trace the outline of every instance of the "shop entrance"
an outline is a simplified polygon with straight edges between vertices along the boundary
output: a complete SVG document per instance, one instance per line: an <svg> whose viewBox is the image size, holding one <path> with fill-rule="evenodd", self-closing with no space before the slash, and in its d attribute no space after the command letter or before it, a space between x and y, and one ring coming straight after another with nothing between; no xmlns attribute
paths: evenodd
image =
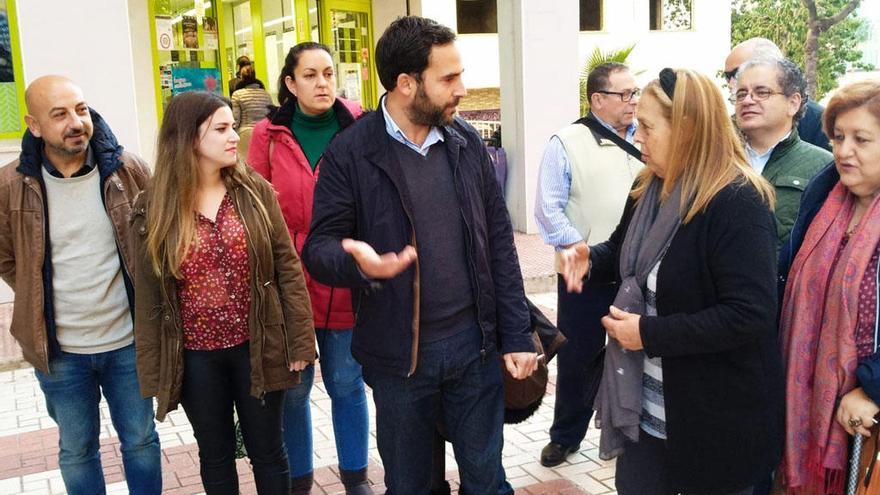
<svg viewBox="0 0 880 495"><path fill-rule="evenodd" d="M222 92L220 51L219 47L218 28L220 21L216 7L217 0L154 0L149 3L153 41L158 110L160 116L172 96L181 92L195 90Z"/></svg>
<svg viewBox="0 0 880 495"><path fill-rule="evenodd" d="M237 75L237 59L245 55L252 61L258 79L262 81L273 99L277 98L279 76L289 49L299 42L314 40L328 45L334 53L339 95L359 102L366 108L375 108L377 87L373 58L370 0L149 0L152 25L158 113L160 117L173 94L189 90L207 90L230 96L229 82Z"/></svg>
<svg viewBox="0 0 880 495"><path fill-rule="evenodd" d="M336 66L338 95L359 102L364 108L375 108L376 100L376 79L374 66L372 62L373 46L371 31L370 5L368 1L330 0L321 3L323 40L331 48Z"/></svg>

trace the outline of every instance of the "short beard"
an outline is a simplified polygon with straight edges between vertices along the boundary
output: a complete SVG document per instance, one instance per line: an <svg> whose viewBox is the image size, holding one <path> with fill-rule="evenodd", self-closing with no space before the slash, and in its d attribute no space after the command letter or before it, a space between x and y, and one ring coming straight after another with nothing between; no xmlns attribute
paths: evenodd
<svg viewBox="0 0 880 495"><path fill-rule="evenodd" d="M417 87L417 91L413 102L407 110L407 114L411 122L415 124L433 127L442 127L451 124L454 119L454 113L449 116L445 116L445 111L448 107L434 105L424 90L422 82ZM456 107L459 100L457 96L455 102Z"/></svg>
<svg viewBox="0 0 880 495"><path fill-rule="evenodd" d="M60 145L52 143L46 142L47 147L48 146L58 153L58 154L70 157L74 157L79 155L83 153L88 147L89 141L87 140L83 145L74 147L67 147L62 144Z"/></svg>

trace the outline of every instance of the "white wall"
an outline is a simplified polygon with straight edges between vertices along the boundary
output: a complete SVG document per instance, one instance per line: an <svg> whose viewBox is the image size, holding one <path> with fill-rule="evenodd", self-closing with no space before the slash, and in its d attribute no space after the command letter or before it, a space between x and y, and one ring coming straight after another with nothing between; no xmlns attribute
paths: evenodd
<svg viewBox="0 0 880 495"><path fill-rule="evenodd" d="M648 0L613 1L606 0L604 32L582 32L579 36L579 58L582 64L598 45L604 51L623 48L635 43L636 47L628 59L629 65L637 72L643 71L637 77L641 85L657 77L658 72L664 67L693 69L714 77L730 50L730 0L694 0L693 21L694 31L666 32L649 30Z"/></svg>
<svg viewBox="0 0 880 495"><path fill-rule="evenodd" d="M549 136L578 117L577 50L577 3L570 0L503 0L498 3L500 39L498 58L501 62L501 113L503 140L508 159L507 203L514 229L533 234L537 229L534 214L538 168ZM487 58L484 63L490 63L491 58Z"/></svg>
<svg viewBox="0 0 880 495"><path fill-rule="evenodd" d="M413 13L416 15L420 15L434 20L439 23L454 29L457 24L457 12L455 0L423 0L421 3L421 13ZM496 0L501 3L509 0ZM378 3L377 0L374 0L374 3Z"/></svg>
<svg viewBox="0 0 880 495"><path fill-rule="evenodd" d="M17 0L17 16L22 49L22 65L26 84L38 77L49 74L59 74L69 77L81 86L90 105L106 119L119 141L126 149L139 154L147 154L148 161L152 161L152 142L156 127L155 98L150 71L152 67L145 0L39 0ZM132 41L135 36L136 46Z"/></svg>
<svg viewBox="0 0 880 495"><path fill-rule="evenodd" d="M730 0L694 0L694 30L686 32L661 32L648 30L649 0L605 0L604 30L600 32L581 32L578 36L578 69L598 45L604 51L622 48L634 43L636 47L628 60L635 71L643 71L638 81L645 83L665 67L684 67L698 70L710 76L714 76L730 49ZM494 34L467 34L459 36L458 42L466 69L465 82L469 88L501 87L498 53L498 36ZM457 23L455 0L432 0L425 3L422 15L432 18L455 29ZM556 50L550 49L546 55L557 62ZM577 0L562 0L566 4L578 4ZM575 6L575 19L580 14ZM498 0L500 9L505 0Z"/></svg>
<svg viewBox="0 0 880 495"><path fill-rule="evenodd" d="M495 34L465 34L457 36L457 44L462 55L462 61L464 69L463 80L467 88L500 87L499 37Z"/></svg>

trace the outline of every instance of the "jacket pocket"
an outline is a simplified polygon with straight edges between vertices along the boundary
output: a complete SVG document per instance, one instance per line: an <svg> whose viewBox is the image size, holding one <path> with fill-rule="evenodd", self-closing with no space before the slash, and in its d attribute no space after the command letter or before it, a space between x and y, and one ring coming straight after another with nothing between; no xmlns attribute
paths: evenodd
<svg viewBox="0 0 880 495"><path fill-rule="evenodd" d="M804 177L787 175L778 177L772 182L776 192L776 204L775 213L778 223L778 234L780 241L787 238L796 218L800 204L801 197L810 179Z"/></svg>
<svg viewBox="0 0 880 495"><path fill-rule="evenodd" d="M261 359L265 376L266 375L273 375L277 369L284 376L290 359L287 342L287 329L284 323L284 317L278 293L274 285L270 284L263 288L263 323L261 336L262 340L261 350L262 354ZM272 379L266 376L266 384L271 383Z"/></svg>
<svg viewBox="0 0 880 495"><path fill-rule="evenodd" d="M809 180L810 179L798 176L785 175L787 176L781 176L776 178L773 183L774 187L779 188L791 188L803 192L808 184Z"/></svg>
<svg viewBox="0 0 880 495"><path fill-rule="evenodd" d="M264 325L268 326L275 325L283 325L284 321L284 317L278 292L274 284L268 283L263 289L263 295L262 318Z"/></svg>

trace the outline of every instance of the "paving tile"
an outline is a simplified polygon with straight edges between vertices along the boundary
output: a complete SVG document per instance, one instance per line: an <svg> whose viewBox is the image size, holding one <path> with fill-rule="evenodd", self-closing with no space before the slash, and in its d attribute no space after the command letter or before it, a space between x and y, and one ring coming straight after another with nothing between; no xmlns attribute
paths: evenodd
<svg viewBox="0 0 880 495"><path fill-rule="evenodd" d="M47 413L44 399L31 369L14 369L0 373L0 396L6 398L0 408L0 494L22 495L26 492L55 494L65 492L57 465L58 436L56 426ZM503 460L508 476L518 495L585 494L575 481L590 489L609 491L613 483L613 463L598 462L596 448L588 443L587 448L559 469L576 477L572 480L563 479L559 471L545 468L538 463L540 451L548 440L547 432L552 422L556 371L555 363L551 363L548 395L540 409L526 423L505 426L505 446ZM188 495L202 492L195 440L185 414L179 409L170 413L165 422L156 424L163 449L163 480L166 494ZM318 370L312 398L316 476L315 493L343 493L343 488L339 481L329 399ZM552 268L552 251L538 237L515 234L523 274L528 278L538 280L545 289L529 295L551 319L555 319L556 294ZM101 402L101 451L109 495L126 494L117 435L110 422L106 402ZM368 476L378 494L384 491L384 473L376 447L374 403L368 399L371 428L369 439L370 462ZM255 493L252 474L246 460L237 462L243 494ZM456 494L458 490L458 475L451 444L447 444L446 455L447 478ZM0 369L3 369L4 345L0 338ZM5 308L0 304L0 335L4 332L2 315ZM590 430L587 439L596 439L598 434Z"/></svg>

